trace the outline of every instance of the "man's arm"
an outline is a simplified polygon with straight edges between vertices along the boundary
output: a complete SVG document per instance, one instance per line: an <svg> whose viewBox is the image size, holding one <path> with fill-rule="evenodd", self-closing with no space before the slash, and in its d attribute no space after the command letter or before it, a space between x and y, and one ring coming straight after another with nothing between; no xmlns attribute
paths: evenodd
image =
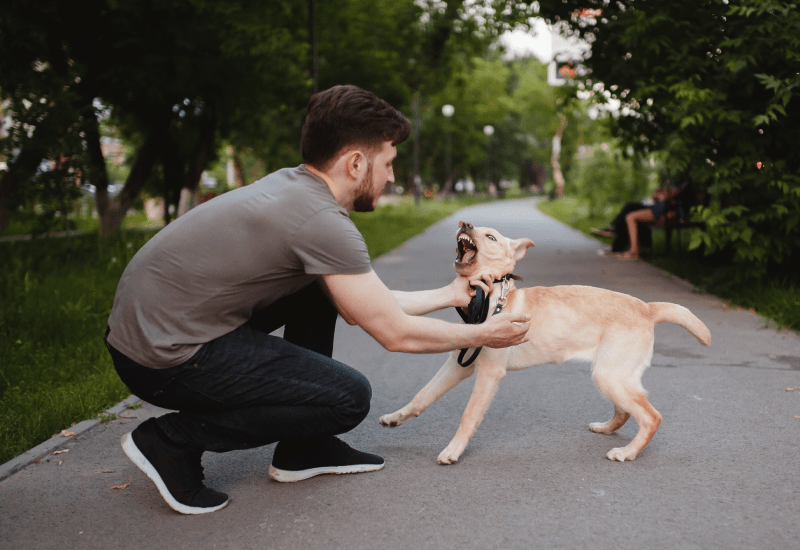
<svg viewBox="0 0 800 550"><path fill-rule="evenodd" d="M405 312L396 298L373 271L360 275L323 275L324 282L328 289L333 303L344 319L351 324L357 324L388 350L412 353L435 353L470 347L485 346L500 348L519 344L527 340L525 336L529 327L529 314L502 313L492 317L481 325L467 325L450 323L434 319L410 316ZM438 298L437 305L447 302L449 298ZM417 305L416 310L423 311L425 307ZM436 291L423 291L419 296Z"/></svg>

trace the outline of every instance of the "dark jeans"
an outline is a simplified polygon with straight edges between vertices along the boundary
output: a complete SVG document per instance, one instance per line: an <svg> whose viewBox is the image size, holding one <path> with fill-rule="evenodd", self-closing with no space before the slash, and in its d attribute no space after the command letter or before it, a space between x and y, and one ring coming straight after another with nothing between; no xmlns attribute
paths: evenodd
<svg viewBox="0 0 800 550"><path fill-rule="evenodd" d="M177 411L158 417L158 424L173 441L188 448L219 452L257 447L282 440L310 440L346 432L358 425L367 416L371 395L371 385L361 373L331 358L337 312L315 283L255 313L248 323L229 333L203 345L190 360L180 365L163 369L152 369L136 363L106 343L120 377L133 393L145 401L161 407ZM268 334L285 325L284 338Z"/></svg>

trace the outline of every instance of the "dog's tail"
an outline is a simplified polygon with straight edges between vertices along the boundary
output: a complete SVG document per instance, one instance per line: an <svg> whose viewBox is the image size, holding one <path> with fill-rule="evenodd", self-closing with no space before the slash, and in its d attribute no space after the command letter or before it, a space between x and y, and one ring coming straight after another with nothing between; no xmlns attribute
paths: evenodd
<svg viewBox="0 0 800 550"><path fill-rule="evenodd" d="M706 346L710 345L711 339L710 332L706 325L686 308L676 304L664 302L654 302L648 304L652 321L656 324L663 322L669 322L680 325L688 331L702 344Z"/></svg>

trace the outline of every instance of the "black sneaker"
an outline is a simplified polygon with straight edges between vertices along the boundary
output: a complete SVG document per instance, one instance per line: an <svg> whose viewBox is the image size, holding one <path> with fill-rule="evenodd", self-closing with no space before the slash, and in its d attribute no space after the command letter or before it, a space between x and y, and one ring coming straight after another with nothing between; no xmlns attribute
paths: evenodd
<svg viewBox="0 0 800 550"><path fill-rule="evenodd" d="M341 474L356 473L380 470L384 467L384 461L380 456L356 450L337 438L332 436L321 441L307 442L280 442L276 447L272 464L269 469L269 474L272 479L281 482L295 482L322 474Z"/></svg>
<svg viewBox="0 0 800 550"><path fill-rule="evenodd" d="M226 506L229 500L226 494L207 488L202 482L204 476L201 461L202 452L183 449L167 443L159 433L155 418L151 418L143 423L132 432L124 435L121 441L124 452L155 484L168 505L178 512L185 514L201 514L216 511Z"/></svg>

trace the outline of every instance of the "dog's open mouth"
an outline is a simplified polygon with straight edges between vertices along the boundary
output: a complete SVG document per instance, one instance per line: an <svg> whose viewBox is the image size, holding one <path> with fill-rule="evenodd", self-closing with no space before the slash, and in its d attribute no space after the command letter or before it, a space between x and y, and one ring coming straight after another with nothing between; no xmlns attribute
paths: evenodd
<svg viewBox="0 0 800 550"><path fill-rule="evenodd" d="M460 233L457 238L457 254L456 263L463 264L470 264L474 262L477 256L477 247L471 238L465 233Z"/></svg>

